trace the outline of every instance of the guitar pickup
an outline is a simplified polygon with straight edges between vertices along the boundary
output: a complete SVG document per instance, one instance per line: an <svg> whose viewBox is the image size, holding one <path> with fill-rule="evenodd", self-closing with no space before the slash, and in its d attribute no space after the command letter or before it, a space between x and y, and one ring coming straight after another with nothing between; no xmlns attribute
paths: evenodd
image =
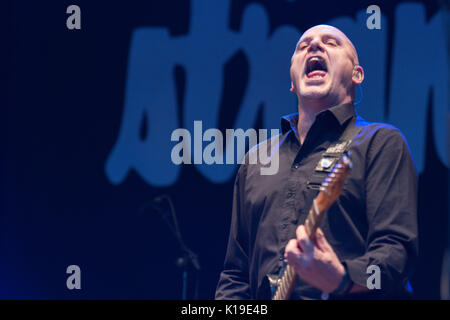
<svg viewBox="0 0 450 320"><path fill-rule="evenodd" d="M321 182L308 181L307 183L307 187L308 189L319 190L321 186Z"/></svg>
<svg viewBox="0 0 450 320"><path fill-rule="evenodd" d="M319 161L316 166L315 171L318 172L325 172L330 173L334 167L338 160L338 157L328 156L323 156Z"/></svg>

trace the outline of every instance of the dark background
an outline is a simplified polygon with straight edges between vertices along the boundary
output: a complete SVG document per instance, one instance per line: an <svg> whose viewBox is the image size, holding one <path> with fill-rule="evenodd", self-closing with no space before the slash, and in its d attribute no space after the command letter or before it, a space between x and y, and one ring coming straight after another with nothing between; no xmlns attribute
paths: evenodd
<svg viewBox="0 0 450 320"><path fill-rule="evenodd" d="M183 166L177 182L169 187L155 187L147 184L133 169L121 185L112 185L105 176L105 161L116 141L122 119L128 56L132 31L140 26L156 26L169 28L171 36L187 34L190 17L189 1L7 1L2 14L3 51L5 64L1 100L1 159L2 163L0 275L0 299L181 299L181 272L174 263L181 253L170 230L158 214L142 211L156 195L167 194L173 198L181 231L188 246L199 255L201 265L199 298L212 299L223 262L230 221L233 179L221 184L212 184L192 166ZM420 176L419 215L421 259L416 273L411 281L417 298L438 299L442 259L448 233L448 170L437 156L431 133L432 124L430 114L427 121L427 136L425 168ZM375 3L367 1L350 4L334 1L234 1L231 6L229 28L239 30L239 14L249 2L261 3L269 13L271 31L282 25L292 25L303 31L309 27L343 15L351 16ZM242 80L237 74L246 61L237 57L227 70L229 76L237 84L227 92L228 106L220 114L234 120L242 94ZM78 4L82 11L82 30L70 31L66 29L66 8L72 4ZM79 265L82 271L82 290L66 289L66 267L72 264ZM394 9L400 1L377 2L390 22L394 18ZM438 9L438 2L426 1L427 16L432 16ZM391 47L392 36L388 36L388 54ZM193 297L191 282L189 296Z"/></svg>

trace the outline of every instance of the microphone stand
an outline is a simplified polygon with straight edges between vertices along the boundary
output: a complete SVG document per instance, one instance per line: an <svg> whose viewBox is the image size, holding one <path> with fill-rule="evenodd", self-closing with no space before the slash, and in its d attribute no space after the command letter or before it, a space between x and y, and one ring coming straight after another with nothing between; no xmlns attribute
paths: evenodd
<svg viewBox="0 0 450 320"><path fill-rule="evenodd" d="M163 195L154 199L154 203L161 204L165 199L169 205L170 213L170 218L166 210L162 210L162 216L177 240L179 246L182 254L177 260L176 265L183 270L182 283L182 300L187 300L187 293L188 271L190 265L192 265L197 273L196 282L195 294L194 299L198 299L198 273L201 269L198 258L198 255L189 248L187 246L183 240L178 224L176 216L175 208L169 196L167 195Z"/></svg>

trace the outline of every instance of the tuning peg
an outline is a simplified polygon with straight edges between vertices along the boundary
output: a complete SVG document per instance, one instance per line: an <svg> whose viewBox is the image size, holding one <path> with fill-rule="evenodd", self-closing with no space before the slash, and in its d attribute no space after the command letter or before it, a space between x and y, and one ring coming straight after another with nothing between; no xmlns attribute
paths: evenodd
<svg viewBox="0 0 450 320"><path fill-rule="evenodd" d="M341 163L337 163L339 164L336 164L335 168L339 168L340 169L344 167Z"/></svg>

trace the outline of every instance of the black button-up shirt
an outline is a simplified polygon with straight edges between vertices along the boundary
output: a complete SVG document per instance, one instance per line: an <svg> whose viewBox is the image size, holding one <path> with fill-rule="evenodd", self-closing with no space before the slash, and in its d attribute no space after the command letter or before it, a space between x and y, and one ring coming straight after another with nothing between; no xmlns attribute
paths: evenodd
<svg viewBox="0 0 450 320"><path fill-rule="evenodd" d="M331 144L339 139L347 125L358 126L362 129L354 139L349 149L352 154L353 168L345 183L342 194L326 214L320 226L340 260L347 268L350 278L355 283L365 287L373 271L367 267L377 265L381 272L381 289L374 289L369 292L382 297L396 297L403 290L405 282L412 271L418 254L417 235L417 177L407 143L399 130L387 124L369 123L356 114L353 104L343 104L323 111L318 114L302 145L297 134L298 114L293 114L282 118L282 132L277 150L279 154L279 171L273 175L261 175L260 164L243 163L236 175L231 226L224 266L216 290L216 299L254 299L271 298L268 289L264 284L266 275L278 273L283 264L284 249L288 241L295 237L296 227L305 221L312 202L318 191L308 184L323 153ZM321 292L299 279L291 298L320 298Z"/></svg>

